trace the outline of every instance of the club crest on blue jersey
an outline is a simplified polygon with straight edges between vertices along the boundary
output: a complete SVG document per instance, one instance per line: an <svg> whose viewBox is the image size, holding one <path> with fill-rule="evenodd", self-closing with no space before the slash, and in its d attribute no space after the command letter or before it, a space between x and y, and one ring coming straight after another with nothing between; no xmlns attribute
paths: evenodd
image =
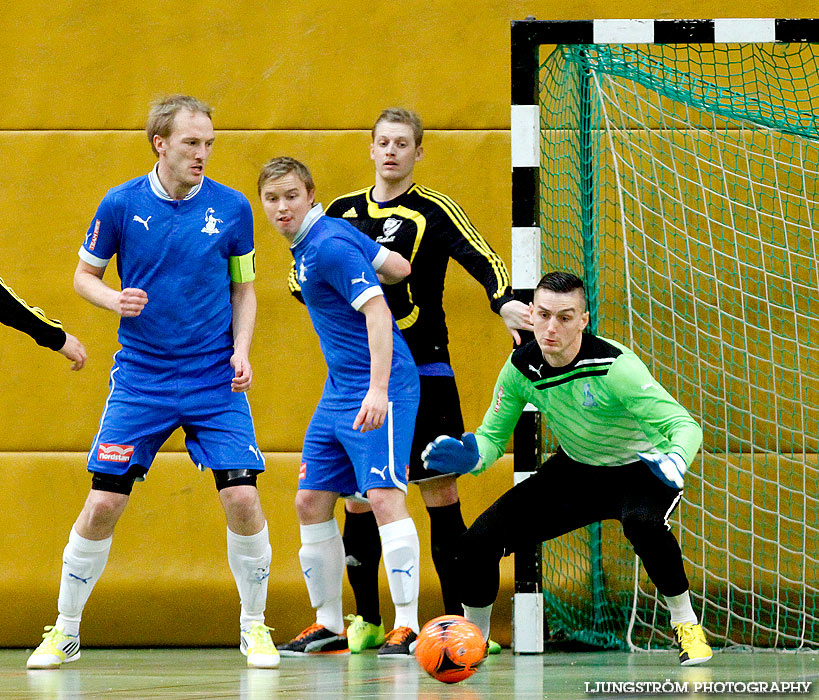
<svg viewBox="0 0 819 700"><path fill-rule="evenodd" d="M307 281L306 274L306 267L304 263L304 256L302 256L299 266L298 277L299 282L303 283Z"/></svg>
<svg viewBox="0 0 819 700"><path fill-rule="evenodd" d="M207 233L209 236L215 234L220 233L220 231L217 227L217 224L223 223L223 220L215 217L215 210L209 206L205 213L205 225L201 230L202 233Z"/></svg>

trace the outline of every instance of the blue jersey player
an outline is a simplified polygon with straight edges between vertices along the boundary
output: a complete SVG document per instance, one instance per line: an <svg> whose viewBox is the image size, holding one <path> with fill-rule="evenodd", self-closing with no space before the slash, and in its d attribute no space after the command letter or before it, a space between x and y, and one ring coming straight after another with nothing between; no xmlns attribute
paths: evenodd
<svg viewBox="0 0 819 700"><path fill-rule="evenodd" d="M279 650L284 655L349 653L342 612L342 582L345 559L343 543L333 512L337 497L363 493L370 502L377 521L391 594L395 607L395 624L378 653L380 658L402 658L412 653L419 628L417 616L419 545L416 529L405 505L407 470L419 397L419 382L415 363L387 305L379 281L394 284L410 274L410 264L398 253L389 251L346 222L324 216L320 203L314 204L314 184L307 167L290 157L271 159L261 170L258 187L264 211L273 226L289 241L303 295L329 370L323 394L305 435L296 506L300 522L301 544L299 556L312 606L316 609L316 621Z"/></svg>
<svg viewBox="0 0 819 700"><path fill-rule="evenodd" d="M74 284L77 293L92 303L120 315L120 344L110 376L110 390L88 458L93 483L85 504L72 529L64 553L56 625L47 628L43 641L28 659L28 668L57 668L80 657L79 627L83 608L106 563L115 525L128 503L133 483L145 477L159 448L176 428L183 427L190 456L199 468L211 468L227 519L227 553L241 599L240 647L251 667L276 667L280 659L263 620L271 555L267 526L256 489L256 475L264 470L264 459L258 447L246 393L252 379L249 353L256 312L253 225L250 204L242 194L203 176L215 140L209 106L194 98L177 94L153 105L146 129L158 162L151 172L110 190L101 202L80 249ZM102 281L108 264L116 256L121 292Z"/></svg>

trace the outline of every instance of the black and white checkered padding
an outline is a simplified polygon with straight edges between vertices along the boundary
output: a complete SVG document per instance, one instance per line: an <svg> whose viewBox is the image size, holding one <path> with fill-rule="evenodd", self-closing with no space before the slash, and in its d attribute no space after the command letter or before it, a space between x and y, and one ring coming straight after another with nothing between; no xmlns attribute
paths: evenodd
<svg viewBox="0 0 819 700"><path fill-rule="evenodd" d="M819 19L777 18L724 18L691 20L673 19L610 19L571 21L549 21L525 20L512 23L512 40L514 45L516 35L539 44L570 43L574 44L617 43L756 43L779 42L819 42Z"/></svg>

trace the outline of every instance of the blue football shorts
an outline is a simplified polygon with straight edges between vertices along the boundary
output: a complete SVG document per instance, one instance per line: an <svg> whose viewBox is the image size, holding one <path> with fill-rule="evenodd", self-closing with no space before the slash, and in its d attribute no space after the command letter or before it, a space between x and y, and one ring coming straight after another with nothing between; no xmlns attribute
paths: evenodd
<svg viewBox="0 0 819 700"><path fill-rule="evenodd" d="M298 484L299 489L305 489L337 492L344 496L360 493L365 495L370 488L397 488L407 493L407 472L418 403L418 398L390 402L386 419L381 428L363 433L351 428L361 405L342 408L319 404L306 431Z"/></svg>
<svg viewBox="0 0 819 700"><path fill-rule="evenodd" d="M201 469L244 469L264 470L264 458L257 444L247 394L231 392L230 384L234 372L226 356L188 359L176 362L160 361L152 362L143 356L123 358L121 351L116 355L109 382L109 392L100 421L99 429L88 455L88 471L120 475L136 464L148 470L157 452L173 431L180 427L184 430L186 447L193 462Z"/></svg>

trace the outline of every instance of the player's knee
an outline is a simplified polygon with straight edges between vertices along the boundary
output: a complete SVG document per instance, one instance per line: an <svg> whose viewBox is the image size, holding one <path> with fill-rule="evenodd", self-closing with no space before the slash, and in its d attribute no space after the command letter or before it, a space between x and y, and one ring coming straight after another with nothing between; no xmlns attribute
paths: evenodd
<svg viewBox="0 0 819 700"><path fill-rule="evenodd" d="M406 501L405 494L397 488L372 488L366 493L373 511L377 519L381 523L394 521L410 517L406 505Z"/></svg>
<svg viewBox="0 0 819 700"><path fill-rule="evenodd" d="M668 530L664 523L661 521L643 514L637 513L623 517L622 524L624 535L634 547L639 548L642 543L651 541L666 535Z"/></svg>
<svg viewBox="0 0 819 700"><path fill-rule="evenodd" d="M83 523L83 529L98 530L111 528L115 525L128 500L128 495L112 491L92 490L87 499L80 517Z"/></svg>
<svg viewBox="0 0 819 700"><path fill-rule="evenodd" d="M256 519L261 513L261 507L258 492L255 486L243 485L227 486L219 490L219 494L225 510L232 519L244 522L250 522Z"/></svg>
<svg viewBox="0 0 819 700"><path fill-rule="evenodd" d="M444 477L424 482L418 484L424 503L427 508L434 507L440 507L452 505L459 501L459 497L456 477Z"/></svg>
<svg viewBox="0 0 819 700"><path fill-rule="evenodd" d="M327 492L306 489L297 491L295 499L295 506L299 520L302 524L311 523L325 522L333 517L333 507L335 502L335 498L330 498Z"/></svg>

